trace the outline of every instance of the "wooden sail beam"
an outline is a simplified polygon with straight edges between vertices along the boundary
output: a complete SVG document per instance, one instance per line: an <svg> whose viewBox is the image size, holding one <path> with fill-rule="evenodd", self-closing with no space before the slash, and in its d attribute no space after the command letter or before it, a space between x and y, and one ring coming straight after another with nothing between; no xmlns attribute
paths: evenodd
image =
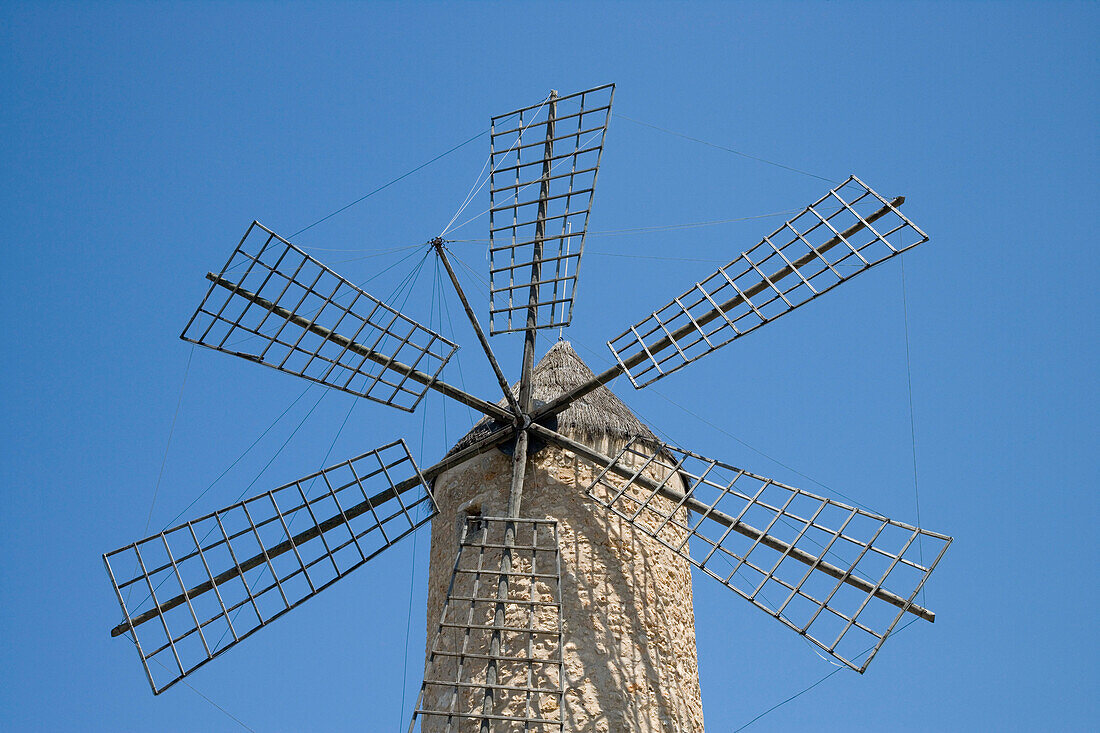
<svg viewBox="0 0 1100 733"><path fill-rule="evenodd" d="M508 520L519 519L529 443L528 427L530 423L534 358L538 324L539 281L549 190L554 137L557 91L552 89L549 96L543 166L531 269L531 278L518 401L519 411L516 416L523 421L517 431L513 454L512 475L508 500ZM481 733L490 733L495 689L499 683L497 666L501 651L510 576L512 569L512 548L515 542L516 528L514 520L505 524L501 569L497 585L497 602L494 610L493 627L487 664L486 679L480 727Z"/></svg>
<svg viewBox="0 0 1100 733"><path fill-rule="evenodd" d="M540 408L531 417L536 420L558 414L574 402L616 378L646 360L650 354L655 355L672 345L678 340L702 327L744 303L746 299L772 288L775 283L795 273L797 269L819 259L821 255L904 204L906 198L900 195L884 206L789 265L782 267L768 277L710 311L658 341L648 349L649 353L644 349L573 389L561 395Z"/></svg>
<svg viewBox="0 0 1100 733"><path fill-rule="evenodd" d="M693 498L676 491L618 464L615 459L605 455L590 447L540 425L532 425L530 429L540 438L572 452L595 464L662 496L690 510L701 514L730 529L801 562L894 606L930 622L935 622L935 613L923 607L829 563L819 557L791 545Z"/></svg>
<svg viewBox="0 0 1100 733"><path fill-rule="evenodd" d="M449 397L506 423L512 423L513 415L498 405L481 399L418 370L377 352L315 323L309 319L294 313L213 273L207 273L206 277L214 283L274 314L312 333L354 353Z"/></svg>
<svg viewBox="0 0 1100 733"><path fill-rule="evenodd" d="M218 586L268 562L271 558L279 556L357 517L370 512L372 508L418 485L421 481L417 476L397 483L391 488L379 493L320 523L246 560L202 583L114 627L110 632L113 637L123 634L135 627L155 618ZM507 427L445 458L421 473L425 481L429 482L442 473L501 444L515 434L515 428Z"/></svg>

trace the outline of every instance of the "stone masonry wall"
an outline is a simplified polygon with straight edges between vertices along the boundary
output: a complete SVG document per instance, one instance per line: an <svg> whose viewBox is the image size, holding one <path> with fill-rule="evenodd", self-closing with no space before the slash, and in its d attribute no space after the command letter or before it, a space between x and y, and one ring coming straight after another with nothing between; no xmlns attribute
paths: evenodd
<svg viewBox="0 0 1100 733"><path fill-rule="evenodd" d="M703 724L697 662L690 564L589 499L583 491L596 475L593 466L553 447L546 447L529 459L521 516L559 521L562 573L563 637L565 668L565 730L599 733L703 733ZM486 516L505 516L511 471L511 457L494 450L439 476L433 489L440 511L432 525L427 624L429 648L435 638L464 519L471 510ZM606 439L585 441L605 454L616 455L620 447ZM422 720L423 732L435 731L439 721ZM557 711L543 710L551 718ZM667 528L661 536L669 540Z"/></svg>

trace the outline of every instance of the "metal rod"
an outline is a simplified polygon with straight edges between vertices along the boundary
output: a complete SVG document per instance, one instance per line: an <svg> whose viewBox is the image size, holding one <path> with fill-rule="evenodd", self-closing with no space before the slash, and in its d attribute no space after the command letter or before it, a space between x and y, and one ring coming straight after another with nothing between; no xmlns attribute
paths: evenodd
<svg viewBox="0 0 1100 733"><path fill-rule="evenodd" d="M554 143L561 140L574 140L583 135L587 135L594 137L593 133L597 133L602 131L605 126L601 125L600 126L583 129L576 131L570 132L564 135L553 138ZM537 142L532 143L522 144L512 147L512 151L523 151L523 150L536 147L542 143Z"/></svg>
<svg viewBox="0 0 1100 733"><path fill-rule="evenodd" d="M605 89L614 87L615 83L608 83L603 85L579 92L572 93L563 97L558 97L554 92L552 98L559 102L566 101L585 94L591 94ZM506 113L494 116L491 120L501 120L517 114L531 110L536 110L542 106L545 102L540 102L529 106Z"/></svg>
<svg viewBox="0 0 1100 733"><path fill-rule="evenodd" d="M207 273L206 277L214 283L248 300L278 316L327 340L415 381L499 420L511 423L513 415L498 405L485 401L416 369L383 355L292 312L213 273Z"/></svg>
<svg viewBox="0 0 1100 733"><path fill-rule="evenodd" d="M519 420L522 413L520 406L497 360L488 340L473 311L447 256L442 238L436 237L432 243L449 276L468 318L493 369L503 393L514 413L514 420Z"/></svg>
<svg viewBox="0 0 1100 733"><path fill-rule="evenodd" d="M813 567L860 590L928 621L935 622L935 616L933 612L852 574L796 547L719 511L697 500L658 483L617 464L615 459L604 455L592 448L534 423L529 429L543 439L577 454L588 460L644 487L688 509L707 516L717 522L772 549L779 551L800 562Z"/></svg>
<svg viewBox="0 0 1100 733"><path fill-rule="evenodd" d="M798 268L818 259L820 255L863 229L870 224L904 204L906 198L900 195L871 215L854 224L842 233L829 239L821 246L795 261L792 265L784 266L764 280L749 288L723 304L688 323L649 347L649 353L654 355L673 344L679 339L712 321L741 304L748 298L770 288L773 283L790 275ZM556 398L543 406L532 415L533 420L557 414L564 410L572 403L611 381L648 358L644 349L631 357Z"/></svg>
<svg viewBox="0 0 1100 733"><path fill-rule="evenodd" d="M572 170L566 173L561 173L551 176L551 180L556 180L578 176L583 174L596 172L597 168L593 166L576 170ZM522 183L518 184L513 183L490 190L494 194L519 188L523 188L527 185ZM563 136L559 139L567 139L573 137L573 134ZM565 118L558 118L559 121Z"/></svg>
<svg viewBox="0 0 1100 733"><path fill-rule="evenodd" d="M414 487L421 482L418 476L400 482L388 489L314 526L307 529L253 557L244 561L204 582L116 626L111 632L111 636L118 636L141 624L154 618L264 563L269 559L280 555L339 526L348 524L350 520L369 512L375 507ZM514 427L506 427L468 447L445 458L421 473L425 481L429 482L442 473L502 443L516 433Z"/></svg>
<svg viewBox="0 0 1100 733"><path fill-rule="evenodd" d="M498 207L495 211L507 210L526 207L536 203L541 207L550 201L577 196L581 194L591 192L592 188L583 188L585 189L573 190L551 196L548 193L544 198L540 192L540 198L521 202L516 202ZM550 177L546 176L539 179L547 188ZM544 167L550 165L550 161L548 157L544 162ZM565 157L575 157L573 156L562 156Z"/></svg>

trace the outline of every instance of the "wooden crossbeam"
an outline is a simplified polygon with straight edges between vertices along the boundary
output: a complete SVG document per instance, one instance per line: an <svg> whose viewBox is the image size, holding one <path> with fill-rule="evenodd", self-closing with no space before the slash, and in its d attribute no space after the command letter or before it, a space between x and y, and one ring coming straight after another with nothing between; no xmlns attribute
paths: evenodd
<svg viewBox="0 0 1100 733"><path fill-rule="evenodd" d="M400 482L390 488L351 507L343 512L319 523L215 576L212 581L208 580L114 627L110 632L113 637L126 633L135 627L159 616L214 588L268 562L272 558L279 556L365 513L400 494L413 488L421 482L417 476ZM493 448L513 436L515 431L513 427L506 427L468 447L449 456L422 472L423 479L429 482L445 471Z"/></svg>
<svg viewBox="0 0 1100 733"><path fill-rule="evenodd" d="M403 363L389 357L319 325L309 319L294 313L256 294L213 273L207 273L206 278L216 284L270 312L337 345L421 384L506 423L512 423L512 413L493 403L483 400Z"/></svg>
<svg viewBox="0 0 1100 733"><path fill-rule="evenodd" d="M902 205L905 201L905 196L899 196L872 214L856 223L840 234L831 238L811 252L777 271L719 306L683 326L648 348L648 352L644 349L586 382L561 395L540 408L532 416L533 420L556 415L569 407L572 403L611 381L647 359L649 354L656 355L683 337L695 331L745 302L745 298L749 298L771 288L773 284L791 275L798 268L817 260L821 255Z"/></svg>
<svg viewBox="0 0 1100 733"><path fill-rule="evenodd" d="M532 425L530 430L539 437L562 448L573 452L589 461L649 490L658 492L661 496L708 518L760 543L890 604L930 622L935 622L935 613L830 563L819 557L791 545L752 526L691 497L676 491L617 463L614 458L604 455L592 448L540 425Z"/></svg>

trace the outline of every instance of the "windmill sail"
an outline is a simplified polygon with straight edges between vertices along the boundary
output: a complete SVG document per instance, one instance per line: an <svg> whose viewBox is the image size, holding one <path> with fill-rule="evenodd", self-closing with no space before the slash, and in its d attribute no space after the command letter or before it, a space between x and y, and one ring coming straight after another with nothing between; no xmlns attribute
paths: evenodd
<svg viewBox="0 0 1100 733"><path fill-rule="evenodd" d="M563 731L563 667L561 605L561 573L557 522L550 520L478 517L466 520L438 631L431 646L421 691L409 729L411 733L419 722L422 730L477 731L487 721L491 730ZM507 525L515 527L515 541L509 545L506 540ZM501 580L506 574L506 595L500 596ZM506 546L511 570L504 572Z"/></svg>
<svg viewBox="0 0 1100 733"><path fill-rule="evenodd" d="M888 201L853 176L811 205L731 263L607 343L637 389L675 371L813 299L875 265L928 240L927 236L898 210L904 197Z"/></svg>
<svg viewBox="0 0 1100 733"><path fill-rule="evenodd" d="M576 281L615 87L610 84L563 97L553 94L541 103L492 118L490 164L490 333L495 334L526 329L528 310L532 297L537 307L537 328L565 326L571 322Z"/></svg>
<svg viewBox="0 0 1100 733"><path fill-rule="evenodd" d="M184 340L241 357L337 389L411 412L457 348L454 343L379 301L256 221L252 223L220 274L207 276L213 283L181 336Z"/></svg>
<svg viewBox="0 0 1100 733"><path fill-rule="evenodd" d="M428 521L435 513L434 501L404 441L398 441L103 555L125 619L111 635L129 634L136 647L155 695L160 693L199 667L343 577Z"/></svg>
<svg viewBox="0 0 1100 733"><path fill-rule="evenodd" d="M915 603L916 596L950 544L951 538L828 499L665 444L657 451L636 440L629 443L586 489L593 499L806 638L850 668L862 673L906 612L933 621L934 614Z"/></svg>

